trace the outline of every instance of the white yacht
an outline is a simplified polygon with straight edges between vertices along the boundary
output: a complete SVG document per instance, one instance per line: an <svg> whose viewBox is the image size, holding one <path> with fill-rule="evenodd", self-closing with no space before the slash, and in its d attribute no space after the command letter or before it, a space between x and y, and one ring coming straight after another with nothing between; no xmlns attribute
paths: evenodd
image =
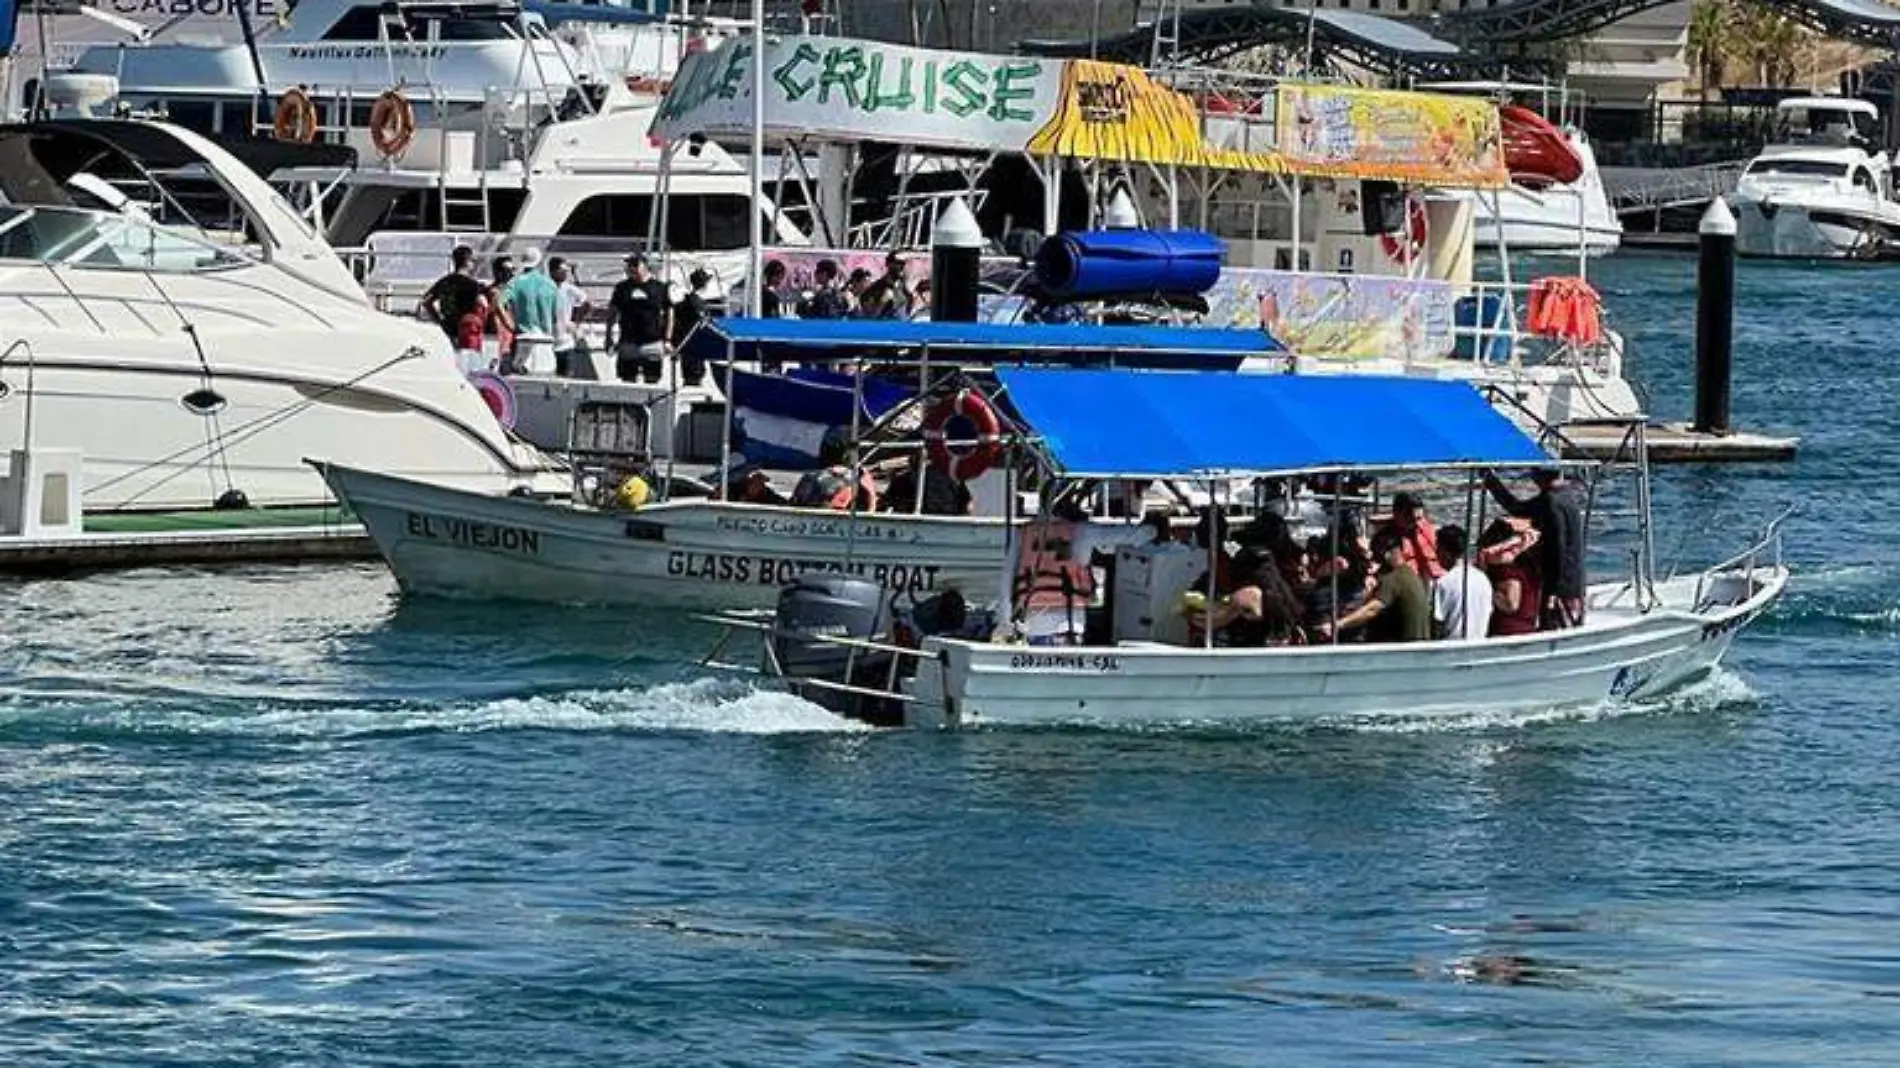
<svg viewBox="0 0 1900 1068"><path fill-rule="evenodd" d="M579 56L511 0L452 3L303 0L255 29L254 48L240 40L168 35L87 47L72 62L71 72L118 78L121 103L139 112L160 112L184 127L226 137L250 137L269 130L282 96L293 90L305 94L315 108L318 130L368 125L374 101L386 90L419 87L407 91L419 122L439 109L447 115L490 105L498 93L514 108L527 103L511 90L530 84L550 87L557 100L580 83Z"/></svg>
<svg viewBox="0 0 1900 1068"><path fill-rule="evenodd" d="M303 0L251 48L241 43L190 40L91 47L80 55L72 71L118 78L118 104L221 137L309 141L352 149L358 162L311 164L274 170L270 178L348 260L364 288L389 311L405 311L444 269L453 246L470 245L484 264L492 254L532 245L575 262L586 283L617 282L625 254L651 245L667 248L677 280L705 265L728 287L737 284L751 230L745 213L752 193L746 170L717 144L699 144L674 153L660 213L662 149L647 136L654 112L683 53L717 47L734 26L723 19L664 19L642 0L610 5L504 0L467 4ZM393 141L376 103L394 92L404 101L406 129ZM802 231L767 202L773 244L804 244ZM305 100L315 112L314 124L294 121Z"/></svg>
<svg viewBox="0 0 1900 1068"><path fill-rule="evenodd" d="M1856 99L1812 97L1785 100L1777 106L1775 138L1746 168L1731 199L1738 220L1737 251L1744 256L1807 258L1889 258L1900 252L1900 202L1896 202L1890 158L1877 149L1879 115L1875 105Z"/></svg>
<svg viewBox="0 0 1900 1068"><path fill-rule="evenodd" d="M1419 88L1469 95L1480 95L1499 100L1507 136L1507 156L1516 145L1510 129L1514 117L1520 119L1532 145L1541 140L1551 149L1559 139L1577 176L1567 182L1539 172L1534 160L1529 167L1513 166L1513 185L1495 197L1472 197L1476 246L1488 250L1503 248L1512 253L1546 253L1597 256L1615 251L1619 246L1624 227L1610 205L1593 148L1576 122L1572 95L1562 86L1496 81L1434 82ZM1530 106L1508 106L1514 100ZM1555 124L1544 117L1555 114Z"/></svg>
<svg viewBox="0 0 1900 1068"><path fill-rule="evenodd" d="M474 388L455 369L447 338L435 327L382 314L371 307L339 258L271 188L224 149L188 131L144 121L64 120L0 128L0 397L0 439L11 448L78 450L83 462L84 506L90 511L324 504L331 498L305 457L346 457L436 480L501 491L536 478L545 458L510 439ZM166 185L186 181L224 192L237 227L225 236L180 225L185 210Z"/></svg>
<svg viewBox="0 0 1900 1068"><path fill-rule="evenodd" d="M1561 129L1570 147L1582 162L1582 176L1574 182L1527 183L1521 179L1499 194L1495 208L1481 197L1474 208L1475 239L1480 247L1490 249L1503 248L1513 253L1607 255L1619 247L1624 227L1610 205L1595 156L1586 136L1580 130L1567 126Z"/></svg>

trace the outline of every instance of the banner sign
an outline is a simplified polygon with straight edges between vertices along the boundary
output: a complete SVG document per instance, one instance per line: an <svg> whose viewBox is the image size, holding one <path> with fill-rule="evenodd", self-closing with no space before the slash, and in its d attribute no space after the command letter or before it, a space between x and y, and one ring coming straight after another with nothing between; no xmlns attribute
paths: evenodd
<svg viewBox="0 0 1900 1068"><path fill-rule="evenodd" d="M1475 187L1502 187L1510 182L1502 147L1500 120L1495 105L1484 99L1318 85L1281 85L1277 91L1278 150L1291 169L1304 174Z"/></svg>
<svg viewBox="0 0 1900 1068"><path fill-rule="evenodd" d="M807 136L840 141L898 141L926 147L1123 162L1405 181L1444 185L1492 185L1506 182L1496 108L1487 100L1334 87L1281 86L1278 108L1267 116L1220 114L1221 124L1247 123L1262 134L1239 139L1248 144L1275 145L1279 151L1242 151L1209 143L1195 98L1160 84L1138 67L1104 62L949 52L843 38L792 36L766 39L765 120L768 138ZM687 59L657 111L651 133L667 142L694 135L739 139L751 131L753 41L743 37Z"/></svg>
<svg viewBox="0 0 1900 1068"><path fill-rule="evenodd" d="M1061 61L934 51L845 38L794 36L767 39L765 120L771 135L812 134L840 139L897 140L936 147L1021 149L1054 111ZM748 132L752 124L751 82L753 41L737 37L717 49L688 57L658 109L652 133L669 141L695 133L735 136Z"/></svg>
<svg viewBox="0 0 1900 1068"><path fill-rule="evenodd" d="M1221 327L1261 327L1293 353L1307 357L1341 359L1426 359L1450 356L1454 345L1456 287L1448 282L1367 275L1333 275L1229 267L1214 291L1207 294L1210 304L1209 325Z"/></svg>

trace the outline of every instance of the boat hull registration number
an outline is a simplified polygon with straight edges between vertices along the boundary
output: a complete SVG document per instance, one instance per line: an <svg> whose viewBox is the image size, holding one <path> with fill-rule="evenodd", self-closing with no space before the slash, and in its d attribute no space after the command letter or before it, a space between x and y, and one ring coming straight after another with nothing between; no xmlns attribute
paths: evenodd
<svg viewBox="0 0 1900 1068"><path fill-rule="evenodd" d="M1082 654L1026 652L1011 655L1008 666L1012 670L1054 670L1105 673L1114 673L1122 670L1122 657L1108 654Z"/></svg>

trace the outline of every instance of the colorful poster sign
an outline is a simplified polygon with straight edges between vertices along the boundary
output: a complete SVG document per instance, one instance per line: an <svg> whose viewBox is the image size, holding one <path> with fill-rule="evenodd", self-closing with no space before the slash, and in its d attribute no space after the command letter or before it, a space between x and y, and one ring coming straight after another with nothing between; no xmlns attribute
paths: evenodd
<svg viewBox="0 0 1900 1068"><path fill-rule="evenodd" d="M1215 290L1209 293L1210 325L1226 327L1263 327L1290 351L1301 356L1338 359L1425 359L1449 356L1454 344L1456 287L1441 281L1365 275L1314 274L1262 269L1225 269Z"/></svg>
<svg viewBox="0 0 1900 1068"><path fill-rule="evenodd" d="M1408 92L1313 85L1283 85L1278 88L1276 116L1279 152L1290 168L1302 174L1476 187L1500 187L1509 183L1497 109L1489 100Z"/></svg>
<svg viewBox="0 0 1900 1068"><path fill-rule="evenodd" d="M768 137L811 136L822 139L900 141L918 146L1150 164L1392 180L1456 186L1506 183L1496 107L1481 99L1324 86L1281 86L1277 107L1264 116L1234 111L1230 103L1216 116L1230 142L1277 147L1277 151L1243 151L1214 145L1196 99L1156 81L1138 67L1104 62L937 51L845 38L791 36L766 39L765 116ZM753 42L745 37L688 58L659 106L651 133L667 141L697 135L738 139L751 131ZM1247 136L1232 138L1234 124L1245 124Z"/></svg>

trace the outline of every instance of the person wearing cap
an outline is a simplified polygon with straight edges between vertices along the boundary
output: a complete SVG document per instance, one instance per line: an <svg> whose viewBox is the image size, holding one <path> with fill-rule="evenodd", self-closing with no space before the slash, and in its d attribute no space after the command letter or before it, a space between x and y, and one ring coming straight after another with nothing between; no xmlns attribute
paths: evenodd
<svg viewBox="0 0 1900 1068"><path fill-rule="evenodd" d="M1388 526L1374 534L1371 546L1372 554L1379 567L1377 584L1361 606L1339 619L1329 628L1322 625L1319 636L1324 640L1334 633L1344 633L1364 627L1368 642L1410 642L1430 640L1432 612L1430 595L1423 580L1405 563L1400 535Z"/></svg>
<svg viewBox="0 0 1900 1068"><path fill-rule="evenodd" d="M672 342L676 350L680 350L691 333L702 323L725 314L724 294L720 292L711 273L703 268L694 268L689 275L689 293L673 307L673 327ZM681 385L698 385L705 379L705 363L703 359L682 354Z"/></svg>
<svg viewBox="0 0 1900 1068"><path fill-rule="evenodd" d="M906 277L907 261L898 251L892 251L885 257L883 274L866 285L859 297L859 317L873 319L904 319L910 317L915 303L915 296Z"/></svg>
<svg viewBox="0 0 1900 1068"><path fill-rule="evenodd" d="M559 286L542 269L542 253L538 247L528 247L521 255L522 271L508 282L502 291L502 298L511 318L515 333L515 346L511 365L516 373L551 375L556 371L555 348L560 302Z"/></svg>
<svg viewBox="0 0 1900 1068"><path fill-rule="evenodd" d="M1533 471L1532 478L1539 491L1527 500L1514 495L1491 471L1484 474L1485 487L1508 514L1529 520L1539 537L1535 562L1541 583L1543 630L1580 626L1584 620L1584 600L1587 584L1584 559L1585 527L1579 491L1556 466L1544 466Z"/></svg>
<svg viewBox="0 0 1900 1068"><path fill-rule="evenodd" d="M1401 492L1393 497L1393 513L1386 528L1395 532L1400 539L1404 562L1422 579L1429 583L1441 577L1446 571L1436 554L1436 530L1427 517L1423 503L1415 493Z"/></svg>
<svg viewBox="0 0 1900 1068"><path fill-rule="evenodd" d="M668 286L652 275L645 256L637 253L626 258L627 277L614 288L608 306L611 313L607 329L607 345L616 354L616 376L624 381L641 381L654 385L660 382L672 332L672 302Z"/></svg>

